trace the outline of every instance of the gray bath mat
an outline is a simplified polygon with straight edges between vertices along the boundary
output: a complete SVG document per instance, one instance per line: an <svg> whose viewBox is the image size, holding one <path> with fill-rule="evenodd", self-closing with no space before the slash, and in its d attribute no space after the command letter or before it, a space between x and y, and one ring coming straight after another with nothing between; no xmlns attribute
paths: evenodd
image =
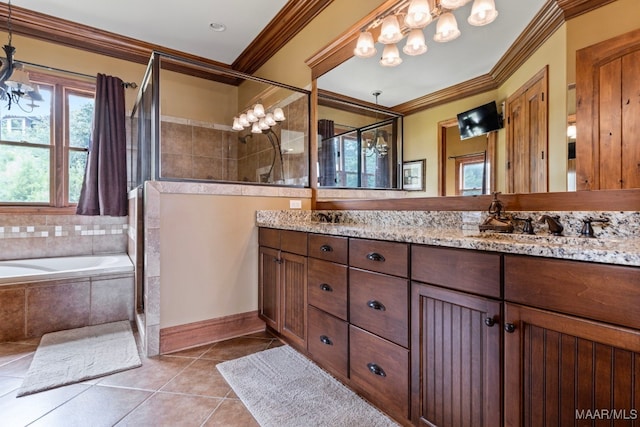
<svg viewBox="0 0 640 427"><path fill-rule="evenodd" d="M91 379L141 366L141 362L129 320L110 323L50 333L43 336L38 347L25 379L17 395L18 397L58 387Z"/></svg>
<svg viewBox="0 0 640 427"><path fill-rule="evenodd" d="M311 426L352 427L357 426L380 427L397 426L397 424L306 358L288 346L282 346L216 365L218 369L257 421L262 427Z"/></svg>

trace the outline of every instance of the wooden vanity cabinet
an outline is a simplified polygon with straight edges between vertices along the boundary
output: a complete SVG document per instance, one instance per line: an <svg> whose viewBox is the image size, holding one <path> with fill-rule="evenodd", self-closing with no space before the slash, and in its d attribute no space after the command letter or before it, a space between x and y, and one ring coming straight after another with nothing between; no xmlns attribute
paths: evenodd
<svg viewBox="0 0 640 427"><path fill-rule="evenodd" d="M640 268L511 255L505 255L505 300L504 369L505 383L504 398L505 426L571 425L635 425L631 418L640 405L640 317L637 310L640 305ZM601 416L603 411L615 411L619 418L614 422L608 412L604 419L593 418L595 411Z"/></svg>
<svg viewBox="0 0 640 427"><path fill-rule="evenodd" d="M307 233L294 231L263 228L259 228L259 317L263 319L269 327L281 334L294 346L301 349L306 349L307 280Z"/></svg>
<svg viewBox="0 0 640 427"><path fill-rule="evenodd" d="M501 392L501 301L497 299L501 296L501 254L413 245L411 260L412 289L411 294L411 416L413 425L436 426L476 426L492 427L502 425Z"/></svg>
<svg viewBox="0 0 640 427"><path fill-rule="evenodd" d="M308 245L308 277L307 281L308 305L308 331L307 350L311 357L321 366L342 380L346 380L348 376L348 272L347 264L348 256L348 238L344 237L309 234Z"/></svg>

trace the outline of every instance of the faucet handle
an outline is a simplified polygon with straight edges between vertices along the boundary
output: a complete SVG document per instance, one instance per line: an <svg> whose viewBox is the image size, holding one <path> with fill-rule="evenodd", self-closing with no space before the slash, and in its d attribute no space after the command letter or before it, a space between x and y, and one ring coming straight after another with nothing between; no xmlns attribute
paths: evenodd
<svg viewBox="0 0 640 427"><path fill-rule="evenodd" d="M582 220L583 224L580 234L583 237L587 237L591 238L595 237L594 231L592 227L591 223L608 223L610 218L593 218L589 217Z"/></svg>
<svg viewBox="0 0 640 427"><path fill-rule="evenodd" d="M523 218L513 217L514 220L520 221L524 221L523 229L522 230L522 234L525 234L534 235L535 233L532 223L533 219L531 217L525 218Z"/></svg>

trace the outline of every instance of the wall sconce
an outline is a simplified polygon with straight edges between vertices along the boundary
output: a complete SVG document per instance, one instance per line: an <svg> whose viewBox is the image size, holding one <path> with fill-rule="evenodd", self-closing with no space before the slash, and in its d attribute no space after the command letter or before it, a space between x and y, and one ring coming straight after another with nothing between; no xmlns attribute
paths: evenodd
<svg viewBox="0 0 640 427"><path fill-rule="evenodd" d="M266 112L263 105L259 102L250 109L240 115L233 118L233 122L232 129L238 131L244 130L246 128L251 128L251 133L262 133L262 131L267 130L278 123L286 119L282 108L277 107L271 112Z"/></svg>

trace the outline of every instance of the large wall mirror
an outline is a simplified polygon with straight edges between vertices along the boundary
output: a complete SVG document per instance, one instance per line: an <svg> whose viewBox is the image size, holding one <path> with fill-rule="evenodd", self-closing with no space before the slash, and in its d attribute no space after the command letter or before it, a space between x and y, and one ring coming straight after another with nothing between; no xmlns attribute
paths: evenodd
<svg viewBox="0 0 640 427"><path fill-rule="evenodd" d="M590 157L589 148L582 145L579 105L580 95L576 86L576 51L637 30L640 26L630 15L640 12L640 4L631 0L618 0L595 5L588 11L562 10L567 20L559 23L553 19L554 12L571 6L555 0L524 2L495 1L501 15L496 20L525 22L512 41L502 30L503 52L494 58L498 65L486 67L487 73L477 70L469 80L459 79L457 85L431 88L430 92L419 92L416 85L413 99L402 102L394 101L393 88L411 79L405 76L403 66L416 59L407 56L397 68L379 67L379 55L367 59L368 72L359 71L363 58L343 56L349 59L314 73L320 92L339 93L349 100L374 99L369 95L352 91L350 86L360 85L361 81L374 80L383 91L380 104L390 111L402 115L402 128L397 129L402 138L402 151L398 150L398 165L410 160L426 158L426 187L424 192L411 192L410 197L450 196L480 194L498 191L505 193L564 192L580 190L580 158ZM546 112L547 118L544 128L530 128L525 136L519 135L523 128L511 127L505 121L504 128L470 140L461 140L456 115L494 100L500 112L507 116L515 114L518 104L514 102L512 111L503 105L524 88L546 68L548 72L548 80L537 93L537 106L518 110L518 114L531 116L540 113L542 103L548 103ZM545 144L526 152L509 146L508 132L515 138L534 138L543 131L546 137ZM454 11L465 41L472 38L474 29L465 26L465 7ZM423 30L429 46L428 55L435 57L440 46L430 40L434 28ZM416 82L434 74L433 68L425 66ZM451 67L448 73L458 76L464 67ZM319 96L319 118L323 118L323 99ZM530 103L529 92L524 91L521 102ZM354 129L371 124L376 119L354 125ZM596 33L586 30L595 26L603 30ZM607 175L609 169L601 166L599 173ZM534 175L541 178L534 186L531 182ZM487 84L482 92L473 85ZM523 59L516 65L512 64L519 55ZM511 177L516 168L521 176ZM500 55L512 61L504 64ZM503 69L507 67L512 67L507 76ZM517 17L525 12L529 14L527 18ZM367 27L358 21L359 30ZM539 44L532 48L532 40ZM486 31L494 31L488 25ZM383 46L377 44L380 53Z"/></svg>

